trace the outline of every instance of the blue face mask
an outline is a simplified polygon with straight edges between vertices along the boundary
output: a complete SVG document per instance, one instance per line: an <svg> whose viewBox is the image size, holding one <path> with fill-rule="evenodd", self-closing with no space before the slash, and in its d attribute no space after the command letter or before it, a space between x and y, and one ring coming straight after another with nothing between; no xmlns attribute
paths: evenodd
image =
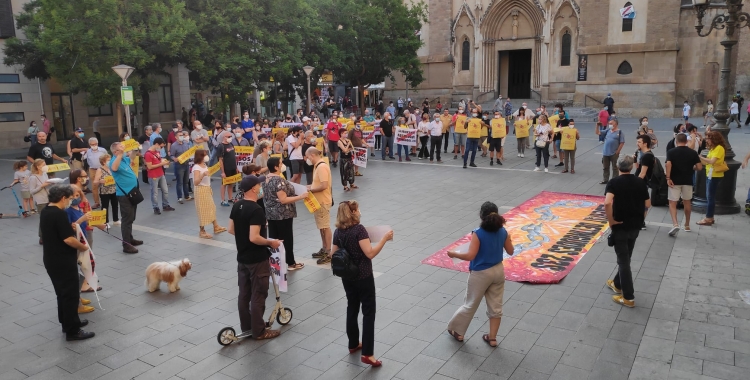
<svg viewBox="0 0 750 380"><path fill-rule="evenodd" d="M74 206L78 206L81 202L81 198L73 198L71 202L71 205Z"/></svg>
<svg viewBox="0 0 750 380"><path fill-rule="evenodd" d="M78 137L83 138L84 137L84 133L78 133Z"/></svg>

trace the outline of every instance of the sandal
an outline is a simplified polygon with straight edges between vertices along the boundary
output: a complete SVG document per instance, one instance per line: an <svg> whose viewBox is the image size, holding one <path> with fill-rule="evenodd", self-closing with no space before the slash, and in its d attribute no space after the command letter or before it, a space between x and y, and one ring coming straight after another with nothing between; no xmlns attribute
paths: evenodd
<svg viewBox="0 0 750 380"><path fill-rule="evenodd" d="M224 232L228 231L227 230L226 228L219 226L221 227L215 228L214 229L214 233L216 234Z"/></svg>
<svg viewBox="0 0 750 380"><path fill-rule="evenodd" d="M495 346L496 348L498 344L496 339L490 339L488 334L484 334L482 337L483 340L490 346L494 348ZM494 341L494 345L493 343Z"/></svg>
<svg viewBox="0 0 750 380"><path fill-rule="evenodd" d="M87 293L94 292L94 289L90 287L89 288L85 290L81 290L81 293ZM102 288L100 285L96 290L97 292L102 290Z"/></svg>
<svg viewBox="0 0 750 380"><path fill-rule="evenodd" d="M460 335L456 332L452 330L447 330L450 335L459 342L463 342L464 341L464 337Z"/></svg>
<svg viewBox="0 0 750 380"><path fill-rule="evenodd" d="M299 269L303 269L305 265L303 264L305 263L296 263L296 264L289 266L288 265L288 270L291 271L297 270Z"/></svg>
<svg viewBox="0 0 750 380"><path fill-rule="evenodd" d="M265 330L263 334L255 339L258 340L262 340L271 339L279 336L280 335L280 331L276 330Z"/></svg>
<svg viewBox="0 0 750 380"><path fill-rule="evenodd" d="M360 173L355 173L355 176L364 176Z"/></svg>
<svg viewBox="0 0 750 380"><path fill-rule="evenodd" d="M691 232L691 229L689 225L685 225L683 230L686 232Z"/></svg>
<svg viewBox="0 0 750 380"><path fill-rule="evenodd" d="M575 170L571 170L570 172L571 174L575 174Z"/></svg>
<svg viewBox="0 0 750 380"><path fill-rule="evenodd" d="M350 191L350 188L345 186L343 190L346 191Z"/></svg>
<svg viewBox="0 0 750 380"><path fill-rule="evenodd" d="M570 172L567 170L565 170L560 173L566 173Z"/></svg>
<svg viewBox="0 0 750 380"><path fill-rule="evenodd" d="M714 224L714 220L712 219L705 218L698 222L697 223L698 225L705 226L710 226Z"/></svg>
<svg viewBox="0 0 750 380"><path fill-rule="evenodd" d="M212 239L213 237L213 236L209 234L204 230L199 233L199 237L201 238L208 239Z"/></svg>
<svg viewBox="0 0 750 380"><path fill-rule="evenodd" d="M351 185L351 188L354 189L358 189L359 187L355 185Z"/></svg>

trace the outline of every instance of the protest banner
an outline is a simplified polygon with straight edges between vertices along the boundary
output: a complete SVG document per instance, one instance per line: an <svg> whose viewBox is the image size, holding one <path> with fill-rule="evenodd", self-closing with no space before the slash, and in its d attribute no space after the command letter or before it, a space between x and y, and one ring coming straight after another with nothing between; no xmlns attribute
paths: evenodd
<svg viewBox="0 0 750 380"><path fill-rule="evenodd" d="M122 143L124 147L124 151L127 152L140 149L140 146L137 140L131 139L129 140L123 141Z"/></svg>
<svg viewBox="0 0 750 380"><path fill-rule="evenodd" d="M398 127L400 128L396 128L396 139L395 143L401 145L416 147L417 143L417 129L402 128Z"/></svg>
<svg viewBox="0 0 750 380"><path fill-rule="evenodd" d="M282 158L282 154L280 153L276 154L272 154L268 157L273 157L282 159L280 158Z"/></svg>
<svg viewBox="0 0 750 380"><path fill-rule="evenodd" d="M316 138L316 149L322 153L326 152L325 151L325 139L321 137L317 137L319 138Z"/></svg>
<svg viewBox="0 0 750 380"><path fill-rule="evenodd" d="M107 210L97 210L95 211L91 211L90 214L89 225L92 226L102 225L106 223L106 218Z"/></svg>
<svg viewBox="0 0 750 380"><path fill-rule="evenodd" d="M58 164L48 165L48 173L59 172L59 171L70 170L68 163L60 163L62 164Z"/></svg>
<svg viewBox="0 0 750 380"><path fill-rule="evenodd" d="M178 161L181 165L182 164L195 154L196 150L197 150L197 146L193 146L178 157Z"/></svg>
<svg viewBox="0 0 750 380"><path fill-rule="evenodd" d="M576 144L577 130L574 128L562 128L561 150L576 150Z"/></svg>
<svg viewBox="0 0 750 380"><path fill-rule="evenodd" d="M220 171L221 167L221 162L217 162L216 164L210 167L209 168L209 176L210 176Z"/></svg>
<svg viewBox="0 0 750 380"><path fill-rule="evenodd" d="M270 128L263 127L265 128L261 128L262 132L265 134L267 134L271 132L272 130L272 128L268 127Z"/></svg>
<svg viewBox="0 0 750 380"><path fill-rule="evenodd" d="M235 154L252 154L254 151L254 147L250 146L234 146Z"/></svg>
<svg viewBox="0 0 750 380"><path fill-rule="evenodd" d="M272 135L275 136L276 136L278 132L283 132L284 136L286 136L288 132L289 128L285 128L281 127L282 128L276 127L272 129Z"/></svg>
<svg viewBox="0 0 750 380"><path fill-rule="evenodd" d="M239 173L238 174L228 177L226 177L222 179L222 183L223 185L227 185L237 183L241 181L242 179L242 175L243 174Z"/></svg>
<svg viewBox="0 0 750 380"><path fill-rule="evenodd" d="M375 141L375 127L371 126L365 126L363 127L362 128L362 137L365 142L369 145L374 147Z"/></svg>
<svg viewBox="0 0 750 380"><path fill-rule="evenodd" d="M301 127L303 125L302 123L298 123L290 122L292 123L282 122L281 125L284 128L291 128L297 126Z"/></svg>
<svg viewBox="0 0 750 380"><path fill-rule="evenodd" d="M269 259L271 267L271 274L277 278L277 282L280 292L287 292L288 287L287 278L287 265L285 261L285 248L283 244L282 244L276 249L268 248L272 255ZM269 277L269 284L273 286L273 279Z"/></svg>
<svg viewBox="0 0 750 380"><path fill-rule="evenodd" d="M303 201L303 202L310 213L313 213L319 209L320 209L320 204L312 193L307 191L307 187L306 186L294 183L291 183L295 190L295 195L299 195L303 194L307 192L308 193L307 197Z"/></svg>
<svg viewBox="0 0 750 380"><path fill-rule="evenodd" d="M236 146L235 149L235 154L237 170L241 172L242 168L246 165L249 165L253 163L253 157L254 147L246 146Z"/></svg>
<svg viewBox="0 0 750 380"><path fill-rule="evenodd" d="M550 116L548 119L548 121L550 125L553 129L557 128L558 123L560 119L560 115L558 114L556 115Z"/></svg>
<svg viewBox="0 0 750 380"><path fill-rule="evenodd" d="M86 245L88 249L84 251L78 251L78 260L81 272L89 285L94 291L100 309L105 310L101 305L98 295L97 289L99 288L98 283L98 277L95 271L95 257L92 251L84 233L78 224L75 224L75 228L76 238L82 243Z"/></svg>
<svg viewBox="0 0 750 380"><path fill-rule="evenodd" d="M383 225L375 226L365 227L369 238L372 244L377 244L386 234L392 230L391 226Z"/></svg>
<svg viewBox="0 0 750 380"><path fill-rule="evenodd" d="M364 168L366 168L367 164L368 155L367 154L367 148L363 148L355 147L353 151L354 155L353 156L353 161L354 165Z"/></svg>
<svg viewBox="0 0 750 380"><path fill-rule="evenodd" d="M114 177L113 177L110 175L106 177L104 181L104 186L111 186L115 185L115 182Z"/></svg>
<svg viewBox="0 0 750 380"><path fill-rule="evenodd" d="M139 156L133 156L131 160L131 169L132 169L134 173L136 173L138 172L139 164Z"/></svg>

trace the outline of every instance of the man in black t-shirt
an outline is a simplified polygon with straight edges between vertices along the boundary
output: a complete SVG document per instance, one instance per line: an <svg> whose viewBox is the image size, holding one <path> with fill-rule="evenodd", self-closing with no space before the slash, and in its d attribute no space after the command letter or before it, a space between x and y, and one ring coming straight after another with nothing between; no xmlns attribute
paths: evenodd
<svg viewBox="0 0 750 380"><path fill-rule="evenodd" d="M266 181L264 176L258 177L251 175L244 178L240 184L240 188L244 193L244 198L234 204L230 214L229 233L235 236L235 242L237 247L238 275L239 292L238 305L241 328L243 332L252 330L252 336L259 340L273 338L280 335L279 330L267 330L263 317L271 273L269 259L271 255L269 248L276 249L281 245L281 240L266 239L267 234L265 213L257 203L262 183Z"/></svg>
<svg viewBox="0 0 750 380"><path fill-rule="evenodd" d="M685 231L690 231L691 201L693 194L693 178L695 171L703 169L698 153L687 146L687 136L681 133L676 135L675 140L676 147L667 152L665 172L669 191L668 196L670 212L673 222L673 226L669 233L670 236L676 236L680 229L677 217L677 204L681 197L684 206L685 220Z"/></svg>
<svg viewBox="0 0 750 380"><path fill-rule="evenodd" d="M82 128L77 128L74 135L69 142L69 153L71 162L70 164L71 170L80 169L84 169L82 154L90 147L83 138L85 136Z"/></svg>
<svg viewBox="0 0 750 380"><path fill-rule="evenodd" d="M622 156L617 164L620 175L610 180L606 187L605 208L613 239L615 252L617 257L618 271L613 280L607 280L606 285L616 293L612 298L614 302L631 308L635 306L633 283L630 263L633 250L640 228L644 222L646 212L651 204L647 186L645 180L630 174L634 161L632 156Z"/></svg>
<svg viewBox="0 0 750 380"><path fill-rule="evenodd" d="M234 146L232 143L232 133L224 133L222 137L222 142L217 148L221 150L217 153L221 169L222 178L227 178L237 174L237 170L236 155ZM226 185L222 184L221 191L222 206L229 206L228 200L233 200L232 192L234 184ZM226 193L227 198L224 197Z"/></svg>
<svg viewBox="0 0 750 380"><path fill-rule="evenodd" d="M54 160L58 160L62 162L66 162L66 160L56 155L53 146L47 140L47 134L41 131L37 133L37 143L31 146L27 154L27 161L33 164L34 160L39 159L44 160L47 165L53 164Z"/></svg>
<svg viewBox="0 0 750 380"><path fill-rule="evenodd" d="M635 175L647 182L649 181L652 175L655 162L655 157L650 149L651 143L651 138L647 135L639 135L637 138L637 142L638 152L635 153L640 157L636 168Z"/></svg>

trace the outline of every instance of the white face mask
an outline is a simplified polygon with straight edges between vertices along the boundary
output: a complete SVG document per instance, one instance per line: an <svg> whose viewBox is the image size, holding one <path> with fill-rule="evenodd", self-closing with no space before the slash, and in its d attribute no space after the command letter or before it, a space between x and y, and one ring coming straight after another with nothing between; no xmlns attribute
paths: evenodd
<svg viewBox="0 0 750 380"><path fill-rule="evenodd" d="M643 126L647 126L648 125L648 121L643 121L642 124Z"/></svg>
<svg viewBox="0 0 750 380"><path fill-rule="evenodd" d="M282 163L280 167L280 171L283 173L285 173L287 169L287 167Z"/></svg>
<svg viewBox="0 0 750 380"><path fill-rule="evenodd" d="M203 126L199 124L199 126L198 124L195 128L198 130L200 130L204 127Z"/></svg>
<svg viewBox="0 0 750 380"><path fill-rule="evenodd" d="M306 159L306 161L305 161L308 166L313 166L313 164L311 160L310 159Z"/></svg>
<svg viewBox="0 0 750 380"><path fill-rule="evenodd" d="M499 115L495 115L494 117L495 119L499 119L502 117Z"/></svg>
<svg viewBox="0 0 750 380"><path fill-rule="evenodd" d="M47 173L49 169L50 168L46 165L45 165L41 167L41 172L43 173Z"/></svg>
<svg viewBox="0 0 750 380"><path fill-rule="evenodd" d="M613 124L609 124L608 127L609 130L613 130L614 129L614 125Z"/></svg>
<svg viewBox="0 0 750 380"><path fill-rule="evenodd" d="M66 209L71 207L72 205L73 199L71 199L67 201L65 207Z"/></svg>
<svg viewBox="0 0 750 380"><path fill-rule="evenodd" d="M478 118L478 114L476 113L472 113L472 117L476 118L477 116Z"/></svg>
<svg viewBox="0 0 750 380"><path fill-rule="evenodd" d="M94 151L98 151L98 146L91 146L91 150Z"/></svg>
<svg viewBox="0 0 750 380"><path fill-rule="evenodd" d="M569 124L570 129L571 128L574 128L574 124Z"/></svg>
<svg viewBox="0 0 750 380"><path fill-rule="evenodd" d="M184 142L185 140L184 136L179 136L178 139L180 142Z"/></svg>
<svg viewBox="0 0 750 380"><path fill-rule="evenodd" d="M235 133L235 135L238 139L242 137L243 134L241 133Z"/></svg>

